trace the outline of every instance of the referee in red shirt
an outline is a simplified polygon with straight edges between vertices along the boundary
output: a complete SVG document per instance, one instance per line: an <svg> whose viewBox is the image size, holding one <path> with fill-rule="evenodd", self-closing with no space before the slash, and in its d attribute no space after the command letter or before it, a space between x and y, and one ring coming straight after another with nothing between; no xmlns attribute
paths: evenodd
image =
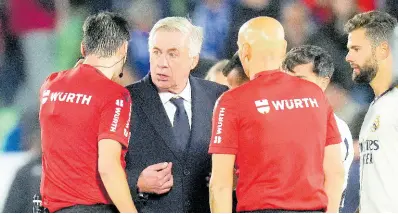
<svg viewBox="0 0 398 214"><path fill-rule="evenodd" d="M41 191L43 206L51 212L66 212L70 213L83 212L136 212L126 178L124 157L128 146L131 103L129 92L123 87L115 82L122 74L123 66L126 60L127 48L129 33L126 20L112 13L104 12L87 18L83 26L83 39L81 47L82 54L85 58L81 64L72 69L52 74L45 81L40 90L40 116L43 158L42 156L43 171L41 183Z"/></svg>
<svg viewBox="0 0 398 214"><path fill-rule="evenodd" d="M251 79L248 83L224 93L216 105L213 118L212 138L209 150L212 155L212 174L210 182L210 204L212 212L232 212L232 189L233 171L235 160L240 172L237 187L237 212L338 212L344 180L344 170L340 156L340 145L341 139L332 110L322 91L317 85L301 79L293 77L279 70L286 52L286 44L283 27L277 20L269 17L259 17L250 20L241 27L238 38L239 54L245 72Z"/></svg>

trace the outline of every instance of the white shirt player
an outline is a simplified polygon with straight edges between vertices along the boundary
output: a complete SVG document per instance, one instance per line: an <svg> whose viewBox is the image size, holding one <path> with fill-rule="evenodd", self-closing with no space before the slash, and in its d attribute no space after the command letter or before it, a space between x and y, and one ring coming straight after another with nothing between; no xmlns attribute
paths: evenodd
<svg viewBox="0 0 398 214"><path fill-rule="evenodd" d="M343 188L343 190L345 190L347 186L349 170L351 165L353 161L354 155L353 141L351 133L347 124L342 120L335 115L335 119L342 139L341 146L341 154L344 167L345 171L345 182Z"/></svg>
<svg viewBox="0 0 398 214"><path fill-rule="evenodd" d="M361 178L360 203L360 212L368 213L390 212L398 213L398 112L398 88L393 88L381 96L371 104L363 122L359 138L361 154L361 165L360 174Z"/></svg>
<svg viewBox="0 0 398 214"><path fill-rule="evenodd" d="M347 186L349 171L354 158L354 152L352 135L347 124L341 119L335 115L335 119L342 139L341 146L341 156L345 171L345 181L343 187L343 193ZM344 207L344 198L345 200L344 196L342 199L341 205L340 209Z"/></svg>

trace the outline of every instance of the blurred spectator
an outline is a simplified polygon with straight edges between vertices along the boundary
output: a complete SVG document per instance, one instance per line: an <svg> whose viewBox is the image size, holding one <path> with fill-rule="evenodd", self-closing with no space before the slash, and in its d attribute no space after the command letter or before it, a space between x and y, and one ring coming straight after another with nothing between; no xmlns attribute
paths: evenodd
<svg viewBox="0 0 398 214"><path fill-rule="evenodd" d="M3 1L0 1L0 69L4 64L5 46L5 32L6 34L5 25L5 9L6 9Z"/></svg>
<svg viewBox="0 0 398 214"><path fill-rule="evenodd" d="M85 3L86 3L86 0L70 0L69 5L66 9L67 15L64 20L60 20L56 40L56 67L54 71L59 71L69 69L74 66L79 56L81 55L80 50L80 46L82 39L83 34L82 27L84 21L88 13Z"/></svg>
<svg viewBox="0 0 398 214"><path fill-rule="evenodd" d="M229 60L225 59L218 62L212 67L209 70L205 78L205 80L213 81L214 82L228 86L227 78L224 76L222 72L226 65L228 64Z"/></svg>
<svg viewBox="0 0 398 214"><path fill-rule="evenodd" d="M149 64L148 39L150 30L154 24L160 17L158 1L152 0L135 0L125 12L132 26L131 39L129 43L128 52L128 64L135 72L136 78L140 79L146 75L149 71Z"/></svg>
<svg viewBox="0 0 398 214"><path fill-rule="evenodd" d="M94 14L98 13L102 11L111 11L113 6L114 5L116 1L121 1L119 0L88 0L87 2L90 9L90 14Z"/></svg>
<svg viewBox="0 0 398 214"><path fill-rule="evenodd" d="M310 18L310 14L306 6L300 1L296 0L289 3L283 6L282 12L282 16L281 20L285 30L285 36L287 41L288 47L287 49L289 50L294 47L297 47L306 43L311 32L313 27Z"/></svg>
<svg viewBox="0 0 398 214"><path fill-rule="evenodd" d="M359 12L364 12L373 10L377 9L376 6L377 3L375 2L378 0L356 0L358 5Z"/></svg>
<svg viewBox="0 0 398 214"><path fill-rule="evenodd" d="M164 1L159 1L161 5L162 15L162 17L174 16L189 17L192 13L197 3L201 2L197 0L162 0Z"/></svg>
<svg viewBox="0 0 398 214"><path fill-rule="evenodd" d="M0 122L1 120L0 127L0 153L5 152L13 152L20 151L21 149L19 136L20 132L20 127L18 126L19 116L18 112L14 109L12 108L8 108L2 107L4 108L0 108Z"/></svg>
<svg viewBox="0 0 398 214"><path fill-rule="evenodd" d="M32 158L26 165L19 169L17 173L9 191L8 192L8 196L4 206L3 212L8 213L27 213L32 212L32 201L34 194L40 193L40 183L42 167L41 166L41 153L40 128L38 120L38 112L34 111L33 113L28 113L23 116L21 122L21 127L22 131L20 136L24 146L26 150L29 150L32 156Z"/></svg>
<svg viewBox="0 0 398 214"><path fill-rule="evenodd" d="M331 21L325 25L321 26L317 32L316 32L309 38L308 43L319 46L325 49L330 53L334 60L335 68L335 74L332 78L332 82L341 86L350 92L350 96L358 103L363 106L367 105L373 98L373 94L371 88L367 85L353 84L352 77L352 70L349 65L345 60L345 57L347 53L347 36L344 31L344 26L346 22L358 12L358 7L355 1L347 0L333 0L335 1L330 1L333 14Z"/></svg>
<svg viewBox="0 0 398 214"><path fill-rule="evenodd" d="M9 20L9 8L7 2L2 0L0 3L0 83L0 108L3 106L10 106L14 101L16 91L25 79L24 67L23 64L24 64L22 52L20 42L16 36L11 32Z"/></svg>
<svg viewBox="0 0 398 214"><path fill-rule="evenodd" d="M204 40L202 46L201 57L213 59L220 59L224 57L224 52L227 40L226 40L230 25L231 15L231 5L228 0L205 0L198 3L193 14L193 20L194 24L202 27L204 32Z"/></svg>
<svg viewBox="0 0 398 214"><path fill-rule="evenodd" d="M302 0L302 1L308 8L314 20L318 25L322 25L328 22L332 16L332 12L330 8L330 0Z"/></svg>
<svg viewBox="0 0 398 214"><path fill-rule="evenodd" d="M232 5L232 14L229 29L229 33L228 33L226 45L223 58L229 58L233 56L233 55L238 49L236 42L237 41L239 29L246 21L258 16L267 16L279 19L280 15L280 4L281 4L279 0L240 0Z"/></svg>
<svg viewBox="0 0 398 214"><path fill-rule="evenodd" d="M387 12L393 16L397 18L398 18L398 4L397 0L379 0L379 2L381 2L385 1L385 5L384 5L386 12Z"/></svg>
<svg viewBox="0 0 398 214"><path fill-rule="evenodd" d="M10 16L10 26L12 31L20 40L25 62L26 78L24 85L18 92L18 96L15 102L15 107L22 109L36 108L38 105L38 94L41 83L50 73L54 71L54 57L55 53L54 42L54 33L56 22L56 13L54 0L9 0Z"/></svg>
<svg viewBox="0 0 398 214"><path fill-rule="evenodd" d="M199 57L199 61L197 66L191 71L191 75L200 78L205 78L205 77L207 73L213 65L217 63L217 61L212 59L200 58Z"/></svg>

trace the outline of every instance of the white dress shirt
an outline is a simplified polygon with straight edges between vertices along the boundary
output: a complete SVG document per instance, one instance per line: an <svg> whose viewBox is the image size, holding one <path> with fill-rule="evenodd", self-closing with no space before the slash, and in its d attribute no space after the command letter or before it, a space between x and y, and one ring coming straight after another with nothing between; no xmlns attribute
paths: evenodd
<svg viewBox="0 0 398 214"><path fill-rule="evenodd" d="M169 100L176 97L180 97L184 99L184 107L188 117L190 128L192 125L192 108L191 89L190 82L188 81L186 86L180 94L175 94L168 92L160 92L159 95L168 117L172 125L173 125L174 117L176 110L176 106Z"/></svg>

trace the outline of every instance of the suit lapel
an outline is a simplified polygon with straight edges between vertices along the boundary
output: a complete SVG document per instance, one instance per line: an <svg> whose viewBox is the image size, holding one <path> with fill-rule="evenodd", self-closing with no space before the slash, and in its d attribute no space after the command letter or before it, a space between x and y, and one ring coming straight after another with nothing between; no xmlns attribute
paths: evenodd
<svg viewBox="0 0 398 214"><path fill-rule="evenodd" d="M138 93L141 100L144 104L142 108L150 122L153 126L155 130L161 137L165 143L167 145L174 155L174 156L180 160L182 160L182 152L177 148L171 124L166 112L161 101L156 88L153 84L149 73L143 80L142 89L141 88L138 90L142 90Z"/></svg>

